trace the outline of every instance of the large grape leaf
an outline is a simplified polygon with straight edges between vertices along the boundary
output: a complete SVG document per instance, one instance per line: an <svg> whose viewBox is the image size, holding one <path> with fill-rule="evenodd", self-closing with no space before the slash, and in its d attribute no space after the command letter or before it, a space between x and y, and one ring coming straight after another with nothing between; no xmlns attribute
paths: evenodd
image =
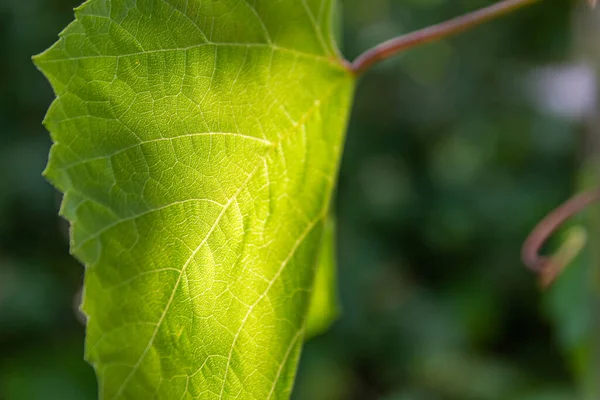
<svg viewBox="0 0 600 400"><path fill-rule="evenodd" d="M232 398L281 399L289 396L300 350L319 245L337 171L354 82L337 53L331 33L332 0L90 0L76 10L76 20L63 31L58 42L34 61L48 78L57 96L44 121L54 141L45 175L64 195L61 212L71 223L71 250L86 266L83 309L88 317L86 355L97 371L101 399L195 399Z"/></svg>

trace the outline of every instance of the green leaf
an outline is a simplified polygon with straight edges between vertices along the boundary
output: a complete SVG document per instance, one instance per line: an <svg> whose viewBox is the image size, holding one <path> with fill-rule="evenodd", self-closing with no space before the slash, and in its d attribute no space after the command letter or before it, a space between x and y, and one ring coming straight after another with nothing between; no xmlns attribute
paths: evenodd
<svg viewBox="0 0 600 400"><path fill-rule="evenodd" d="M232 398L283 399L289 396L302 342L316 259L335 181L355 78L347 71L336 50L330 25L333 9L332 0L90 0L76 10L76 20L63 31L58 42L34 61L48 78L57 96L44 121L54 141L45 175L64 195L61 212L71 223L71 250L86 266L83 309L88 316L86 357L96 369L102 399L205 399Z"/></svg>
<svg viewBox="0 0 600 400"><path fill-rule="evenodd" d="M337 300L336 279L335 238L335 224L333 218L328 218L324 227L323 240L317 263L315 281L314 281L306 325L306 331L305 338L309 339L325 332L339 315L339 308Z"/></svg>

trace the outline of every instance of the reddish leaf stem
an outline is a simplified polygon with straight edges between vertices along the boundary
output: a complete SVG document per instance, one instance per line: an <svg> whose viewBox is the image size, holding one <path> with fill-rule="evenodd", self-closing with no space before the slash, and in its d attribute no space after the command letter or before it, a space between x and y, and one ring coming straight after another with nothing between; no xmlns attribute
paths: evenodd
<svg viewBox="0 0 600 400"><path fill-rule="evenodd" d="M490 6L449 20L436 25L430 26L392 39L382 43L368 50L356 58L350 65L350 70L356 75L360 75L376 63L391 57L404 50L458 33L485 22L511 12L517 9L533 3L540 0L504 0Z"/></svg>
<svg viewBox="0 0 600 400"><path fill-rule="evenodd" d="M598 189L582 193L573 197L548 214L532 231L524 243L522 250L522 257L524 264L534 271L542 274L552 261L552 257L543 256L539 255L540 249L551 234L555 232L558 227L568 219L584 209L589 205L600 200L600 188Z"/></svg>

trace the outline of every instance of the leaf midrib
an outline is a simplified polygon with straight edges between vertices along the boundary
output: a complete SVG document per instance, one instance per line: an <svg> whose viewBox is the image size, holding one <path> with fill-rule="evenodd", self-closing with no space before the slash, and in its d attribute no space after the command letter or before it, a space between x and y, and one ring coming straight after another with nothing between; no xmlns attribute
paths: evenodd
<svg viewBox="0 0 600 400"><path fill-rule="evenodd" d="M101 54L90 56L68 56L68 58L64 58L52 60L43 60L42 58L47 51L33 58L37 64L52 63L59 63L69 61L83 60L103 58L117 58L117 59L134 56L139 56L148 54L179 51L187 51L207 46L240 47L262 47L271 48L272 50L285 52L299 56L328 64L344 71L349 71L344 65L342 60L334 56L327 56L310 53L288 48L273 44L263 43L250 43L216 42L207 42L179 48L166 48L140 51L114 55L105 55Z"/></svg>

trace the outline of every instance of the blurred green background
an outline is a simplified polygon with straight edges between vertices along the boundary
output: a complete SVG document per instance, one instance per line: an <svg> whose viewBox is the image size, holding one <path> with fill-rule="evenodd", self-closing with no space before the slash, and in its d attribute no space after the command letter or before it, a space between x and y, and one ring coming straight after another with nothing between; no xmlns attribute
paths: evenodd
<svg viewBox="0 0 600 400"><path fill-rule="evenodd" d="M298 400L378 399L391 400L482 399L551 400L581 399L592 336L583 285L591 261L583 256L554 289L543 294L519 259L520 245L536 221L578 189L586 122L594 112L595 70L590 61L582 64L577 57L577 39L573 33L584 1L547 1L452 39L414 49L371 70L360 82L352 115L337 195L339 291L342 314L328 332L306 342L293 397ZM50 87L29 59L52 44L73 17L72 10L81 0L0 0L0 323L0 400L63 400L96 399L94 371L83 361L84 328L76 312L84 268L69 256L66 223L57 216L60 197L41 176L51 141L40 123L53 97ZM343 53L349 58L387 38L490 4L489 0L347 0L343 2Z"/></svg>

